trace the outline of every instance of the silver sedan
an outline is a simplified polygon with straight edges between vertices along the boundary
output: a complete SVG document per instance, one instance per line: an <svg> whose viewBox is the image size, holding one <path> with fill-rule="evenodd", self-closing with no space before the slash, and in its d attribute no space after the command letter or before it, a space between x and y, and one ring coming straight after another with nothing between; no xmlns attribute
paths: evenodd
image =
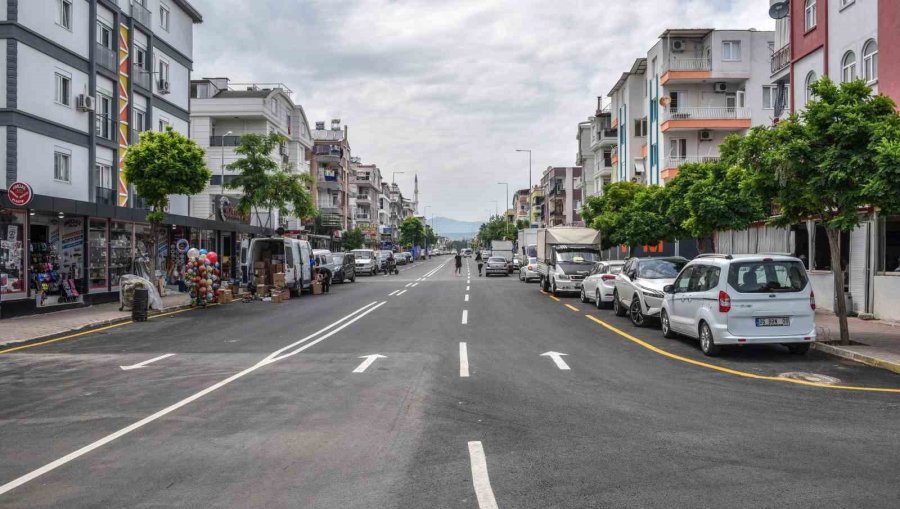
<svg viewBox="0 0 900 509"><path fill-rule="evenodd" d="M540 275L537 271L537 257L528 257L527 263L523 264L519 270L519 280L525 282L537 280L540 280Z"/></svg>
<svg viewBox="0 0 900 509"><path fill-rule="evenodd" d="M582 284L581 295L581 301L585 303L592 302L596 303L597 309L612 304L615 285L616 274L620 272L625 263L625 260L611 260L597 263L589 275L584 280Z"/></svg>

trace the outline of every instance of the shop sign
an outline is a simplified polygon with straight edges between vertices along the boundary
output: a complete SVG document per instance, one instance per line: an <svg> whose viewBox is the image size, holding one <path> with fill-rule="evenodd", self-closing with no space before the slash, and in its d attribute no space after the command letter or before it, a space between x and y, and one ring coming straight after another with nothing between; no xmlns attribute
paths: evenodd
<svg viewBox="0 0 900 509"><path fill-rule="evenodd" d="M24 182L13 182L7 189L8 200L14 205L19 206L25 206L30 203L33 197L33 192L31 186Z"/></svg>
<svg viewBox="0 0 900 509"><path fill-rule="evenodd" d="M242 217L236 207L236 199L234 198L222 195L214 195L214 207L218 220L233 223L247 223L244 217Z"/></svg>

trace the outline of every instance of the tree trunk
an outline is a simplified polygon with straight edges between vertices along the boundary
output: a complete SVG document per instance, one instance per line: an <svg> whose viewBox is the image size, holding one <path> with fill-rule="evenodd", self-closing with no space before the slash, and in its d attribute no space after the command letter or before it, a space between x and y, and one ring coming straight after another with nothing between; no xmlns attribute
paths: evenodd
<svg viewBox="0 0 900 509"><path fill-rule="evenodd" d="M839 320L840 340L840 345L849 345L850 343L846 304L844 286L844 271L841 260L841 231L835 228L826 228L826 233L828 238L831 258L831 265L834 278L834 288L836 301L835 306L835 313Z"/></svg>
<svg viewBox="0 0 900 509"><path fill-rule="evenodd" d="M158 260L157 259L159 235L160 231L160 223L156 222L151 222L151 233L153 240L153 252L150 253L151 259L151 276L155 281L156 276Z"/></svg>
<svg viewBox="0 0 900 509"><path fill-rule="evenodd" d="M696 240L695 241L697 248L699 254L704 254L705 252L703 238L699 237L698 237L694 239Z"/></svg>

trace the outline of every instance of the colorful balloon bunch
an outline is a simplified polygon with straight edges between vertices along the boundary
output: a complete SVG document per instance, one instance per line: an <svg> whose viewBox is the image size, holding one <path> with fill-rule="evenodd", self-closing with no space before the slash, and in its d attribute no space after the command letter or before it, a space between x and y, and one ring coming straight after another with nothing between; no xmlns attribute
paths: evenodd
<svg viewBox="0 0 900 509"><path fill-rule="evenodd" d="M188 252L188 260L185 270L185 281L190 290L192 301L191 305L204 307L217 299L220 292L220 267L216 253L202 249L191 248Z"/></svg>

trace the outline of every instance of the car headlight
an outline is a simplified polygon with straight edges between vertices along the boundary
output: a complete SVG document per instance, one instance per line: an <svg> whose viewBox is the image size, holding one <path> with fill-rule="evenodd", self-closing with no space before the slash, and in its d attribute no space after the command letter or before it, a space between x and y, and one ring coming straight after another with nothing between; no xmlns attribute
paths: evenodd
<svg viewBox="0 0 900 509"><path fill-rule="evenodd" d="M570 280L570 276L569 275L561 274L556 276L556 278L560 280Z"/></svg>
<svg viewBox="0 0 900 509"><path fill-rule="evenodd" d="M645 296L662 299L664 298L664 294L656 290L645 288L640 286L636 286Z"/></svg>

